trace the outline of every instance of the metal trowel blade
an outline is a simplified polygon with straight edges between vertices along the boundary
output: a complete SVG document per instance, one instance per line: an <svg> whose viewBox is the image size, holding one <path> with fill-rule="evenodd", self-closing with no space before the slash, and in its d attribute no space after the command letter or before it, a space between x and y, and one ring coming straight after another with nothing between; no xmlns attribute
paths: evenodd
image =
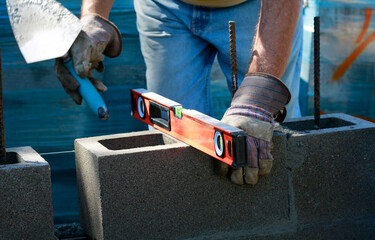
<svg viewBox="0 0 375 240"><path fill-rule="evenodd" d="M76 38L81 30L82 26L79 19L72 13L59 3L53 0L6 0L8 13L15 38L23 56L27 63L32 63L55 58L60 57L67 53Z"/></svg>

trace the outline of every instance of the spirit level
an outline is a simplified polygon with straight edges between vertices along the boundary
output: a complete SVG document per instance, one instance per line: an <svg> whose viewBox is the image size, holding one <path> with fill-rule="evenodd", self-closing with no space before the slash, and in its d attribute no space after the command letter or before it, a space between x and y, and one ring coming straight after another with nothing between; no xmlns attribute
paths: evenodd
<svg viewBox="0 0 375 240"><path fill-rule="evenodd" d="M176 138L209 155L225 163L234 167L240 167L247 166L247 148L246 150L247 133L240 129L234 127L194 110L184 109L181 104L144 89L131 89L132 116L169 135Z"/></svg>

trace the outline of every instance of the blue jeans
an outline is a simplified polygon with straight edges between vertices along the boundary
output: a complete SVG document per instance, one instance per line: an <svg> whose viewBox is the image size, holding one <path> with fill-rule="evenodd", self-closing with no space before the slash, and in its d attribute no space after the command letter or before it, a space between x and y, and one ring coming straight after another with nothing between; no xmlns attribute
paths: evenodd
<svg viewBox="0 0 375 240"><path fill-rule="evenodd" d="M185 108L194 109L212 116L213 110L210 93L210 75L212 64L216 55L220 66L227 79L229 91L231 78L228 21L236 21L237 68L239 85L247 72L251 53L251 49L260 10L260 0L249 0L237 6L226 8L209 8L190 5L178 0L135 0L134 4L137 15L137 25L140 36L141 49L146 65L147 90L157 93L182 104ZM302 9L299 19L288 64L282 79L292 93L292 99L287 108L289 118L301 116L298 101L302 47Z"/></svg>

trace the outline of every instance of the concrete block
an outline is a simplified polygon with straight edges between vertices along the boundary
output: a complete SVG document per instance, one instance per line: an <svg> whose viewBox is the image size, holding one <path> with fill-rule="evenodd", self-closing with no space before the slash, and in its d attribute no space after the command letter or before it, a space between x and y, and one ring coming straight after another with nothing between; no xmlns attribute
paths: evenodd
<svg viewBox="0 0 375 240"><path fill-rule="evenodd" d="M7 157L12 164L0 165L0 239L33 239L37 240L42 239L57 239L54 235L54 230L52 204L50 168L48 163L37 153L31 147L7 148Z"/></svg>
<svg viewBox="0 0 375 240"><path fill-rule="evenodd" d="M283 152L274 151L275 163L271 174L261 178L258 184L253 187L248 185L239 186L231 183L228 178L216 176L213 170L213 161L218 161L158 131L137 132L88 138L77 139L75 143L76 163L81 225L88 235L94 239L181 239L205 236L209 239L230 236L245 236L262 232L265 226L275 229L289 225L288 179ZM276 135L274 141L285 145L285 134Z"/></svg>
<svg viewBox="0 0 375 240"><path fill-rule="evenodd" d="M375 220L375 138L375 124L344 114L329 114L321 116L321 129L314 131L313 122L313 117L307 117L283 124L295 131L287 133L286 163L291 172L293 192L291 201L295 203L295 212L298 219L298 224L306 224L336 220L373 216Z"/></svg>

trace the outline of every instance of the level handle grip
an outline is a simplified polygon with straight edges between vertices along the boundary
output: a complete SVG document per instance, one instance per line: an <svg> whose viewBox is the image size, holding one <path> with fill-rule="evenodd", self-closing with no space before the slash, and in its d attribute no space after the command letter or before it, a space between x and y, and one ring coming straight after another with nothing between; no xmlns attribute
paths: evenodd
<svg viewBox="0 0 375 240"><path fill-rule="evenodd" d="M166 107L162 105L151 100L149 100L149 106L150 122L169 131L171 130L170 115L169 108Z"/></svg>
<svg viewBox="0 0 375 240"><path fill-rule="evenodd" d="M109 116L108 110L106 105L104 101L101 96L88 78L82 78L78 76L74 69L73 62L71 58L69 58L63 61L65 66L76 80L80 83L80 86L78 90L82 97L89 106L99 118L103 119L103 120L108 118Z"/></svg>

